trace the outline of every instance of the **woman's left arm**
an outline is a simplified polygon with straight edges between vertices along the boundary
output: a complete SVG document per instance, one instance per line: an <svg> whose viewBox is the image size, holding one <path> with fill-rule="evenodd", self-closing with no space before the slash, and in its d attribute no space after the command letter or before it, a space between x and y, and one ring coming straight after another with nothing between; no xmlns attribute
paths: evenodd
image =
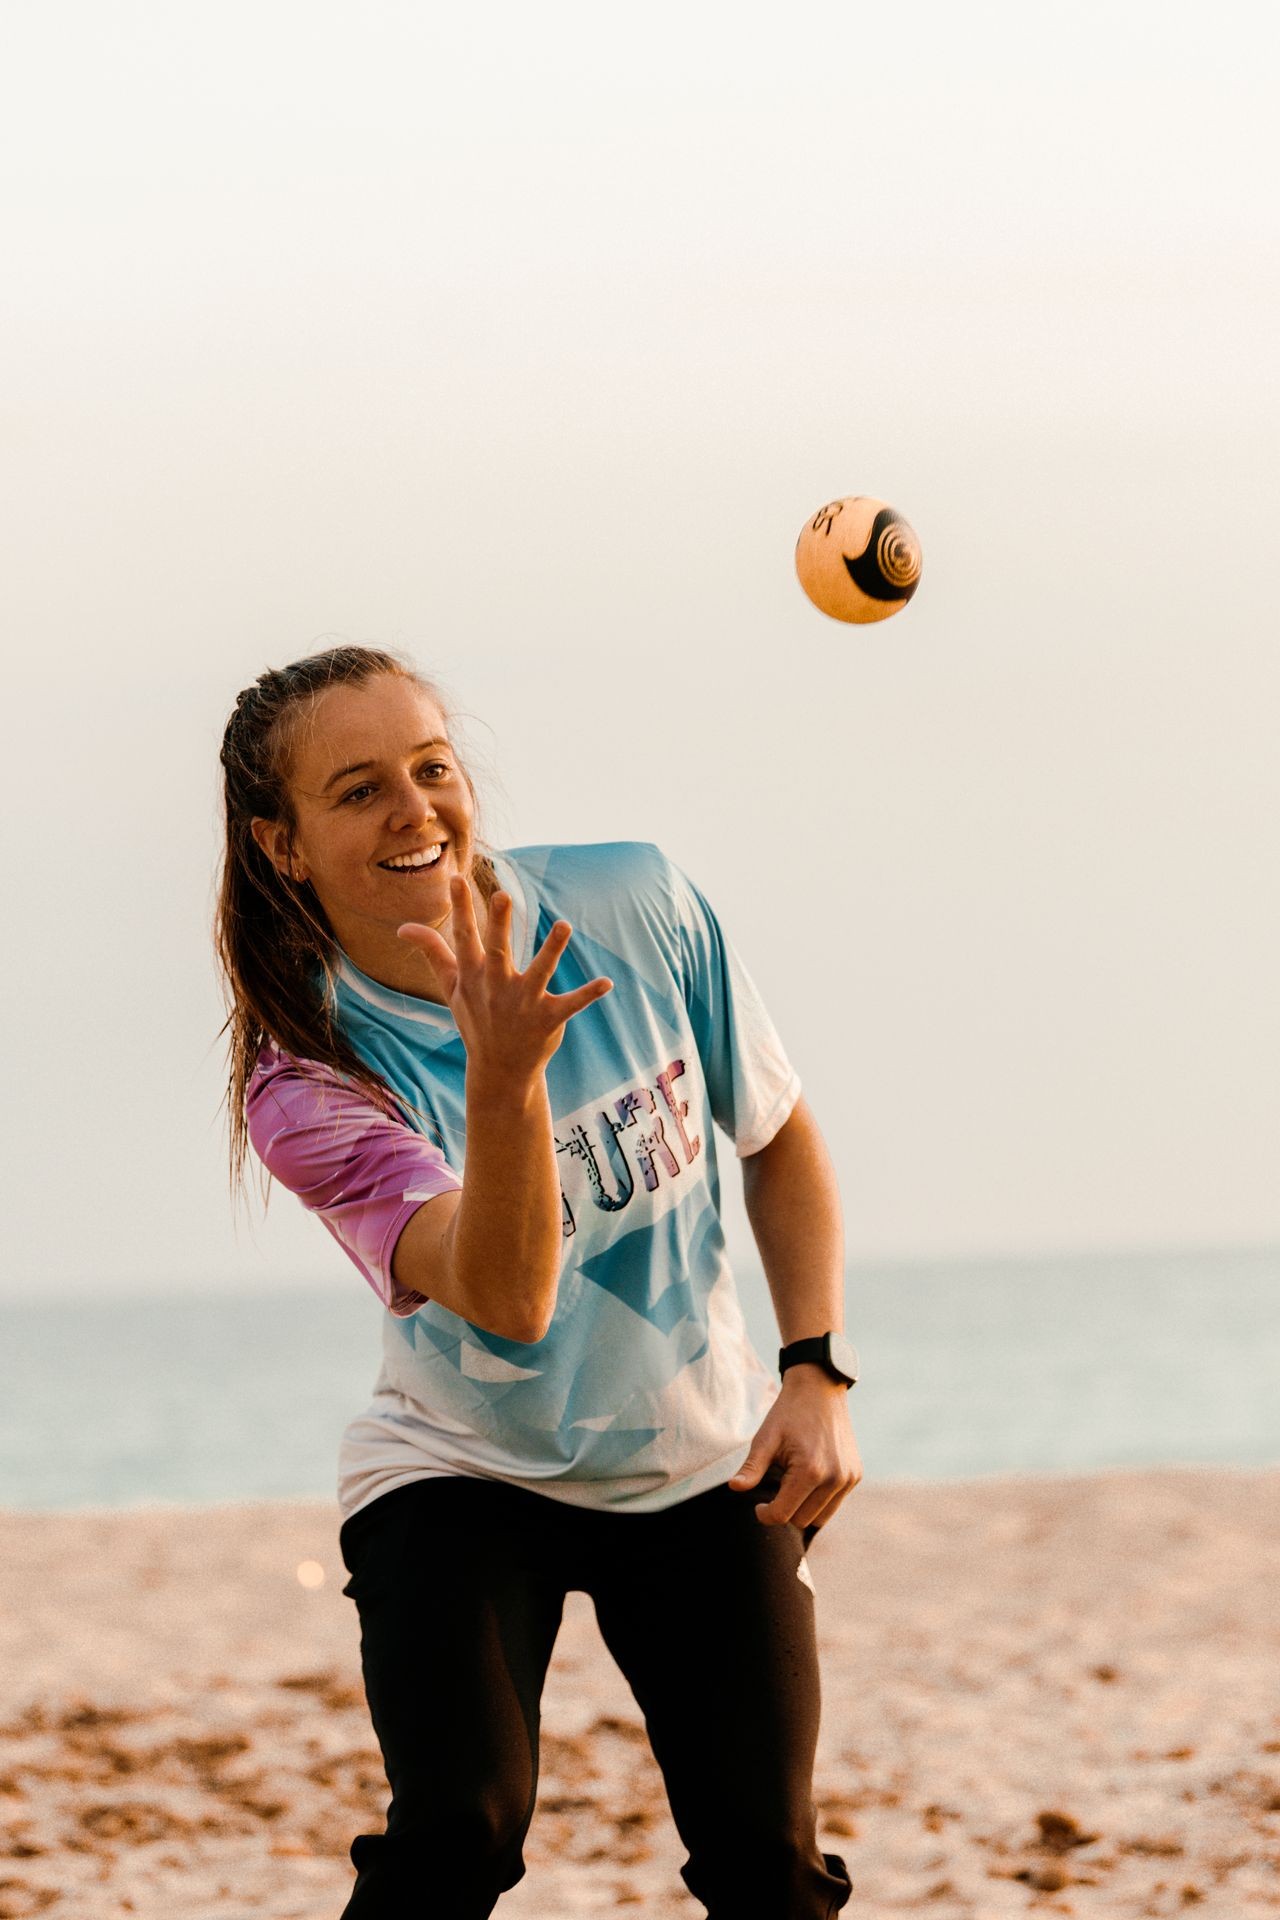
<svg viewBox="0 0 1280 1920"><path fill-rule="evenodd" d="M834 1168L820 1131L802 1094L787 1121L765 1148L743 1159L744 1197L776 1312L782 1344L843 1329L844 1255L841 1209ZM737 1491L755 1487L771 1466L782 1473L782 1484L772 1500L755 1508L763 1524L825 1525L863 1474L844 1387L818 1366L804 1363L787 1368L778 1396L753 1439L745 1463L728 1484Z"/></svg>

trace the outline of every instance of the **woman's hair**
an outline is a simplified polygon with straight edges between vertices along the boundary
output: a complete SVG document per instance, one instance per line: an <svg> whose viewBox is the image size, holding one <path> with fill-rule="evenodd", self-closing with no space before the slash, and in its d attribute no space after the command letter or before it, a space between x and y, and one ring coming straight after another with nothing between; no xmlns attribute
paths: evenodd
<svg viewBox="0 0 1280 1920"><path fill-rule="evenodd" d="M295 1058L324 1063L363 1086L381 1109L398 1117L398 1105L385 1080L357 1055L332 1016L332 992L338 942L311 884L286 878L257 844L250 826L256 816L284 823L291 839L297 824L289 787L291 756L300 727L315 697L336 684L360 686L379 674L397 674L411 680L439 706L451 738L454 720L439 688L395 653L344 644L264 672L238 696L220 747L225 808L225 839L214 924L215 947L229 1012L218 1037L230 1030L228 1103L231 1186L242 1189L248 1142L244 1097L261 1047L269 1039ZM488 845L477 830L473 875L485 901L498 886ZM479 803L469 770L458 758L474 804Z"/></svg>

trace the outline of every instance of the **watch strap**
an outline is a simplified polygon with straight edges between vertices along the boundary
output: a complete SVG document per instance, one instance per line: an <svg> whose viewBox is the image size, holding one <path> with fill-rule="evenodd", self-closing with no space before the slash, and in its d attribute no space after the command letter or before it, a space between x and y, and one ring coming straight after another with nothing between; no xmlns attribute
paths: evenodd
<svg viewBox="0 0 1280 1920"><path fill-rule="evenodd" d="M784 1373L792 1365L810 1363L827 1366L829 1359L826 1336L816 1336L795 1341L780 1349L778 1363L780 1372Z"/></svg>
<svg viewBox="0 0 1280 1920"><path fill-rule="evenodd" d="M792 1342L779 1350L779 1373L783 1375L791 1365L810 1363L818 1365L832 1377L847 1387L852 1385L858 1377L858 1361L856 1353L843 1335L829 1332L821 1336L810 1337ZM842 1364L846 1351L852 1364L852 1373ZM832 1352L833 1341L839 1344L840 1359L836 1359Z"/></svg>

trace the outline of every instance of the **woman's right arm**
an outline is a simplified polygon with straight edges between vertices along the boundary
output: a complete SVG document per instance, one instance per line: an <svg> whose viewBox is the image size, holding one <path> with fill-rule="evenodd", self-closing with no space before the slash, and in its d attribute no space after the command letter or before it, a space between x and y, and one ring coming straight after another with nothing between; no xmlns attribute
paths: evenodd
<svg viewBox="0 0 1280 1920"><path fill-rule="evenodd" d="M392 1259L392 1275L401 1287L426 1296L487 1331L520 1343L543 1339L554 1310L562 1245L561 1195L545 1081L533 1088L479 1086L469 1067L466 1094L466 1164L461 1191L442 1194L418 1208L399 1235Z"/></svg>
<svg viewBox="0 0 1280 1920"><path fill-rule="evenodd" d="M398 1238L392 1262L395 1280L498 1336L529 1344L544 1338L554 1312L562 1252L562 1202L545 1074L569 1019L610 991L613 983L601 977L568 994L553 995L545 991L573 931L567 922L557 921L523 975L515 970L509 951L511 896L498 891L489 902L486 943L480 940L469 887L459 876L451 882L452 948L435 929L408 922L398 932L428 958L466 1046L466 1153L462 1189L428 1201L411 1217Z"/></svg>

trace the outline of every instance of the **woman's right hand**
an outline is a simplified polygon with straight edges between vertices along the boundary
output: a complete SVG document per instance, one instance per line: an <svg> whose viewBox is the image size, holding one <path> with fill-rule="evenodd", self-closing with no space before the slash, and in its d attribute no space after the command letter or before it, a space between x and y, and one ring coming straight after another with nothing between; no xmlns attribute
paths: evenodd
<svg viewBox="0 0 1280 1920"><path fill-rule="evenodd" d="M469 884L456 874L450 880L452 946L436 928L409 921L397 929L399 937L416 946L431 963L467 1050L469 1079L474 1074L485 1080L527 1085L541 1077L563 1037L568 1020L612 990L613 983L603 976L565 994L551 994L546 989L573 932L570 923L558 919L523 974L515 969L510 952L511 895L499 890L489 899L485 940L481 940Z"/></svg>

